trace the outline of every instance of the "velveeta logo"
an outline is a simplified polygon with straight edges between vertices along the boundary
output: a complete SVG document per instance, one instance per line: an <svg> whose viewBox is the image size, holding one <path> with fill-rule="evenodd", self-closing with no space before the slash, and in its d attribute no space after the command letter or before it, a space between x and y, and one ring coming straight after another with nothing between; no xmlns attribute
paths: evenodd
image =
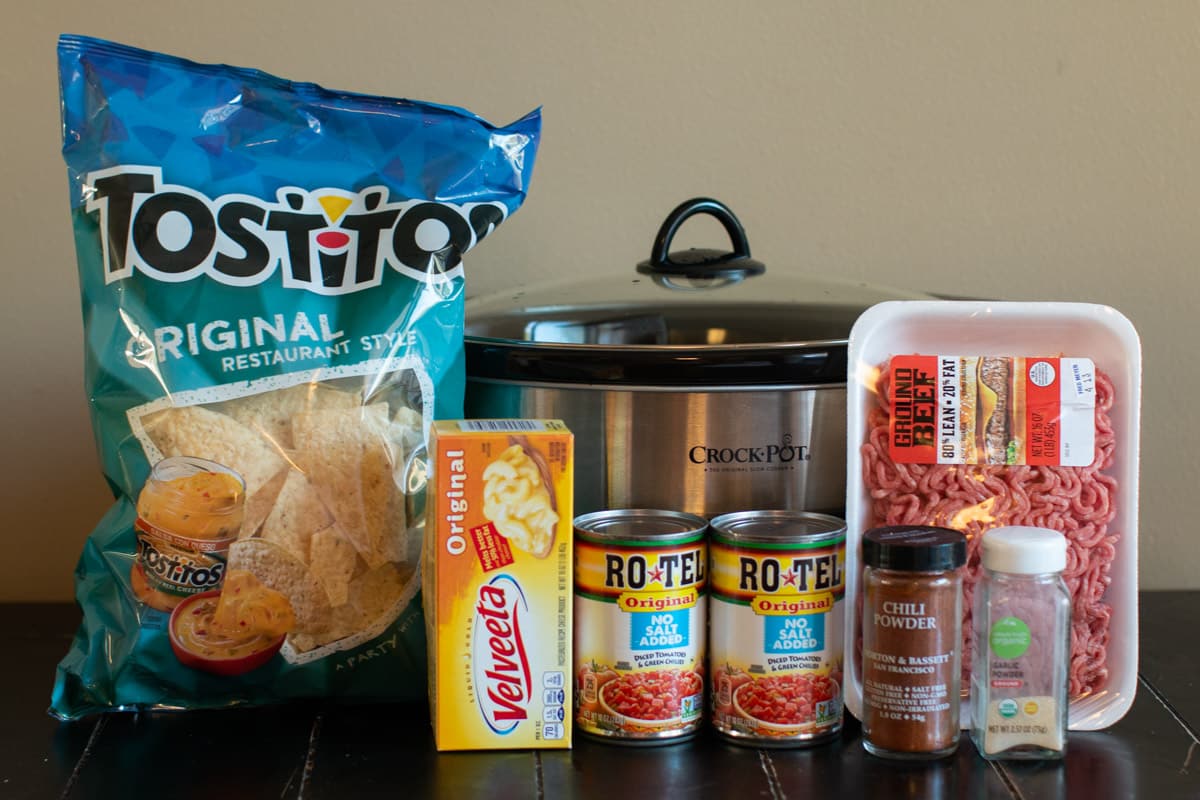
<svg viewBox="0 0 1200 800"><path fill-rule="evenodd" d="M229 286L254 286L280 272L283 287L303 289L322 295L345 294L380 285L386 267L418 280L426 280L430 274L461 275L461 256L489 234L506 216L506 208L500 203L454 204L391 198L387 187L375 186L353 192L332 188L309 190L291 186L277 189L275 202L237 193L210 198L186 186L165 184L159 167L125 165L86 174L83 186L87 212L98 215L107 284L131 277L135 270L160 282L184 282L204 275Z"/></svg>
<svg viewBox="0 0 1200 800"><path fill-rule="evenodd" d="M528 612L527 601L519 583L509 575L501 574L479 587L472 636L472 659L476 701L487 725L498 734L509 734L527 719L532 689L530 664L521 628Z"/></svg>

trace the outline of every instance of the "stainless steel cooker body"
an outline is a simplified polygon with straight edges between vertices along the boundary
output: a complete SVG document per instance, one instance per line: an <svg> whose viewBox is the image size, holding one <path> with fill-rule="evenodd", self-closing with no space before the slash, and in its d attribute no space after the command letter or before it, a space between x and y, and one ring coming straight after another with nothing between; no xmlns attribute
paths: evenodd
<svg viewBox="0 0 1200 800"><path fill-rule="evenodd" d="M706 515L746 509L787 508L840 513L844 505L845 468L846 392L844 383L818 386L665 389L651 386L616 388L592 385L539 384L468 378L467 409L469 416L502 416L563 419L576 435L575 509L581 513L608 508L665 508Z"/></svg>

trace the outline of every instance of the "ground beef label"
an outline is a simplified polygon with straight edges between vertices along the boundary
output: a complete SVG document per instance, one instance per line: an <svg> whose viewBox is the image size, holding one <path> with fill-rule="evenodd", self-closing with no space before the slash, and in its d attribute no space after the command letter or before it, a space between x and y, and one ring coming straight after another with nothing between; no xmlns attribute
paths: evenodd
<svg viewBox="0 0 1200 800"><path fill-rule="evenodd" d="M1095 374L1092 360L1080 358L906 355L891 359L887 400L890 406L889 449L894 462L913 464L974 464L1065 466L1090 466L1094 455Z"/></svg>

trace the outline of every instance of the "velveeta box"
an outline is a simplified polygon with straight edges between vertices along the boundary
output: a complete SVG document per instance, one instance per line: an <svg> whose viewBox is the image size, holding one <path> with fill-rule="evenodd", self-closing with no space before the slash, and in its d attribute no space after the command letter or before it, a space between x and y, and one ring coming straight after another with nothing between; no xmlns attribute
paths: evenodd
<svg viewBox="0 0 1200 800"><path fill-rule="evenodd" d="M571 740L573 464L573 436L560 420L495 420L435 421L430 442L431 476L427 494L427 522L423 558L423 596L429 647L429 693L436 744L439 750L534 748L570 748Z"/></svg>

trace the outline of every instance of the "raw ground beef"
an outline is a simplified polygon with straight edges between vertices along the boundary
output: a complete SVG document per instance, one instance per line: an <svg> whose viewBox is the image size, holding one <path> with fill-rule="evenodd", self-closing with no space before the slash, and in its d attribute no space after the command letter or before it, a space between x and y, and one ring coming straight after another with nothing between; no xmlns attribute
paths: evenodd
<svg viewBox="0 0 1200 800"><path fill-rule="evenodd" d="M1068 564L1064 577L1073 598L1073 613L1069 693L1074 699L1101 688L1107 679L1106 652L1112 608L1103 601L1118 536L1107 529L1115 514L1116 480L1102 472L1112 466L1115 441L1109 414L1114 398L1113 384L1108 376L1097 370L1095 459L1090 467L981 465L977 466L896 464L888 454L889 413L887 383L889 372L885 364L877 388L878 405L869 413L867 440L862 447L863 478L870 497L872 516L875 525L929 524L958 529L968 536L968 559L964 584L964 687L972 656L971 610L973 590L980 574L980 535L987 529L1004 525L1038 526L1061 531L1068 539Z"/></svg>

